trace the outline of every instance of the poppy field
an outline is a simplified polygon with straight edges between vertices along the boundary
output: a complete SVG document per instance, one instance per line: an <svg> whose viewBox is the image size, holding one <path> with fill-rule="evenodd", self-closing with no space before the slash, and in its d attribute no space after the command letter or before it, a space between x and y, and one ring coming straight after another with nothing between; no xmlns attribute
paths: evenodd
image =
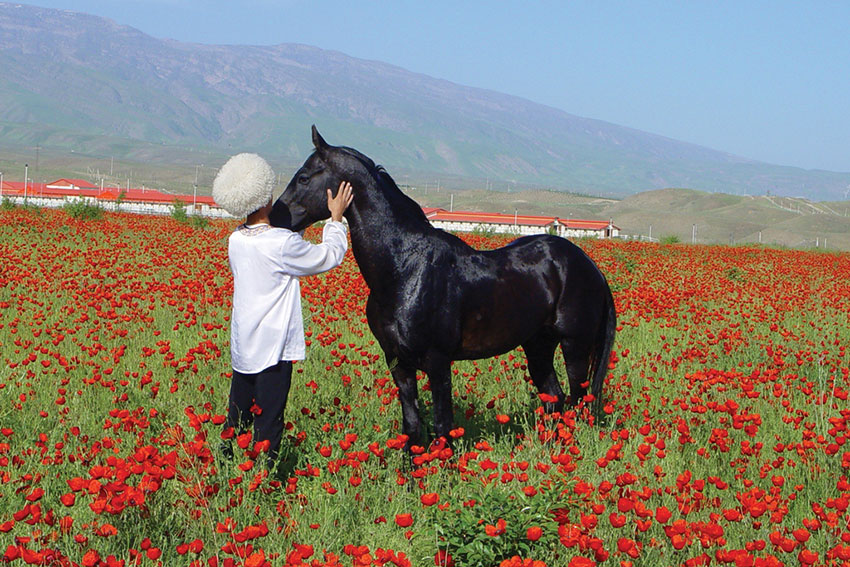
<svg viewBox="0 0 850 567"><path fill-rule="evenodd" d="M850 565L850 255L752 247L713 247L593 240L578 242L609 278L618 311L618 331L601 400L585 400L565 414L545 415L519 350L495 358L453 364L455 424L450 445L439 441L405 454L397 392L383 356L365 322L366 286L349 251L341 268L301 281L308 359L295 365L279 466L269 474L264 468L264 444L223 429L230 375L228 338L231 288L225 241L236 222L214 221L202 230L169 219L110 213L98 220L78 220L59 210L0 210L0 564L21 565L248 567L403 566L723 566L746 567ZM503 246L510 238L463 235L474 247ZM419 376L423 420L430 424L430 395L426 377ZM223 440L237 447L232 460L221 452Z"/></svg>

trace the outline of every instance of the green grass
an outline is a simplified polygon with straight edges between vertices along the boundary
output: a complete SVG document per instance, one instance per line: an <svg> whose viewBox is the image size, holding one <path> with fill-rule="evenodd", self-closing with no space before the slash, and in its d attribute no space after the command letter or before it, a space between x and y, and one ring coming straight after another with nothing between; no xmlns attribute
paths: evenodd
<svg viewBox="0 0 850 567"><path fill-rule="evenodd" d="M607 417L597 426L586 411L554 419L542 415L520 349L491 359L453 364L455 424L463 429L453 457L427 452L413 464L392 442L400 432L400 409L391 376L364 319L366 288L351 258L322 277L302 278L303 312L309 341L308 358L295 366L281 461L270 478L261 471L262 455L225 459L218 448L229 383L228 326L231 287L225 243L234 223L214 220L203 232L171 219L107 213L98 221L76 218L62 211L34 212L18 208L0 212L0 357L0 393L7 402L0 410L0 523L5 543L28 537L26 549L59 552L80 564L88 551L129 561L147 545L161 549L163 566L234 557L226 544L248 544L273 565L283 565L296 544L314 547L311 559L326 564L325 551L350 565L365 545L375 565L381 553L404 554L412 565L431 565L437 552L449 552L458 565L496 565L515 553L561 566L579 554L610 566L629 560L635 565L680 564L705 552L712 556L768 542L754 557L775 555L792 564L803 546L824 558L846 532L846 511L836 515L833 527L825 514L807 543L787 555L768 543L774 531L788 538L818 517L815 510L850 494L839 482L849 466L829 447L845 436L848 372L846 320L850 258L846 255L752 248L669 246L584 240L580 244L605 272L615 290L620 326L603 402ZM419 376L420 402L426 429L431 425L431 399L426 377ZM723 538L701 544L698 529L709 524L723 528ZM690 541L677 550L667 532L679 520ZM641 544L636 558L618 548L621 537ZM149 480L157 481L129 502L122 500ZM487 535L501 518L507 523L504 535ZM532 525L543 531L534 545L525 536ZM608 558L595 557L591 541L599 541ZM491 247L507 240L481 237L475 241ZM673 514L665 524L656 519L662 506ZM412 516L409 528L395 523L402 513ZM179 553L197 539L203 551ZM422 495L439 494L436 504L423 505ZM611 525L611 514L624 516L623 528ZM566 384L560 353L554 368ZM85 480L85 490L72 490L77 478ZM68 507L61 500L72 492L77 499ZM749 501L766 512L754 518ZM118 533L99 536L108 523ZM567 526L584 539L570 540Z"/></svg>

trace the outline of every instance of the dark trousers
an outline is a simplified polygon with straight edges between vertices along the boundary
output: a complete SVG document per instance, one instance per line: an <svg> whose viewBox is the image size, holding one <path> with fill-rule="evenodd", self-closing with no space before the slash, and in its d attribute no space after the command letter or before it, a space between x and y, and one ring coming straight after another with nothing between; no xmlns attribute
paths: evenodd
<svg viewBox="0 0 850 567"><path fill-rule="evenodd" d="M268 457L269 465L273 465L276 460L280 447L284 423L283 416L291 384L292 361L280 361L279 363L256 374L246 374L233 370L225 428L233 427L237 435L247 432L253 424L253 442L268 440L270 444ZM255 405L262 411L257 416L249 410Z"/></svg>

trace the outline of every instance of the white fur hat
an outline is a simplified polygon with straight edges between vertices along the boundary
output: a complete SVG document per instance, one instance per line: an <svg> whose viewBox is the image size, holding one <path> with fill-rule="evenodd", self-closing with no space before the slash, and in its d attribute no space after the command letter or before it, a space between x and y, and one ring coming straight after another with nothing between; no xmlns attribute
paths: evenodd
<svg viewBox="0 0 850 567"><path fill-rule="evenodd" d="M275 185L275 175L270 165L260 155L249 153L243 153L231 157L220 169L213 183L212 194L214 201L235 217L245 217L266 205L272 197L272 192Z"/></svg>

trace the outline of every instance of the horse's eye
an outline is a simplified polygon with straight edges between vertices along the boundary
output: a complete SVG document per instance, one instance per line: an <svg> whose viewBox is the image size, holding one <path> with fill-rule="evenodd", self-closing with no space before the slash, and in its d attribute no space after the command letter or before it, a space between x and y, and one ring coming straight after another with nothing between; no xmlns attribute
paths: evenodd
<svg viewBox="0 0 850 567"><path fill-rule="evenodd" d="M308 183L309 179L309 177L305 175L300 175L298 178L298 183L304 184Z"/></svg>

